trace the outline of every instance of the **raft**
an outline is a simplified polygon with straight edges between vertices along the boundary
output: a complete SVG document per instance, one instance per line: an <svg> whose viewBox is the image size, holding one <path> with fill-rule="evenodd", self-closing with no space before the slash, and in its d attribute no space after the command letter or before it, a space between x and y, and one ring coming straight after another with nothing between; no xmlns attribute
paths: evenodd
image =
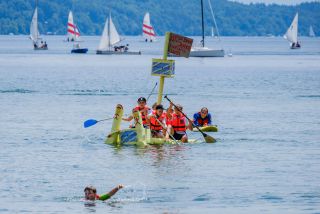
<svg viewBox="0 0 320 214"><path fill-rule="evenodd" d="M121 104L117 104L115 112L111 132L107 136L105 142L106 144L123 145L148 146L146 145L161 145L165 144L174 145L182 143L181 141L167 140L163 138L155 138L151 137L151 133L150 129L143 127L141 114L138 110L133 112L133 116L135 123L135 128L121 129L121 124L123 113L123 107ZM189 139L189 143L195 143L202 142L197 140Z"/></svg>
<svg viewBox="0 0 320 214"><path fill-rule="evenodd" d="M204 132L218 132L218 130L217 126L211 125L212 126L199 127L200 130ZM193 128L193 132L198 132L200 131L196 128Z"/></svg>

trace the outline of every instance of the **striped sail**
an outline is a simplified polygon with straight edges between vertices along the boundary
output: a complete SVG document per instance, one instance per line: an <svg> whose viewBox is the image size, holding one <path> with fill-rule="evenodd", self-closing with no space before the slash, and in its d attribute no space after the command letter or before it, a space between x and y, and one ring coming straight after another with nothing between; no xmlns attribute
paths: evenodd
<svg viewBox="0 0 320 214"><path fill-rule="evenodd" d="M297 43L298 41L298 14L297 12L292 22L285 35L284 34L284 38L288 40L289 42L293 43Z"/></svg>
<svg viewBox="0 0 320 214"><path fill-rule="evenodd" d="M79 29L78 28L75 24L73 20L73 15L71 10L69 13L68 19L67 30L68 38L66 38L70 41L75 41L79 39L80 35Z"/></svg>
<svg viewBox="0 0 320 214"><path fill-rule="evenodd" d="M156 37L155 32L153 26L151 24L150 20L150 16L149 12L147 12L144 17L142 30L143 32L143 37L144 37L146 41L154 41L155 39L155 35Z"/></svg>

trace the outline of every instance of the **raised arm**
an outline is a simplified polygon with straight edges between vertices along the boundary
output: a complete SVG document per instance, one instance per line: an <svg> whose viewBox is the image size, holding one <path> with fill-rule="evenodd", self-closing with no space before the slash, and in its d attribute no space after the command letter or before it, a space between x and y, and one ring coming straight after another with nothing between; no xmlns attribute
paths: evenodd
<svg viewBox="0 0 320 214"><path fill-rule="evenodd" d="M122 188L125 187L121 184L118 185L118 186L113 189L108 193L100 196L100 200L104 201L105 200L106 200L110 198Z"/></svg>

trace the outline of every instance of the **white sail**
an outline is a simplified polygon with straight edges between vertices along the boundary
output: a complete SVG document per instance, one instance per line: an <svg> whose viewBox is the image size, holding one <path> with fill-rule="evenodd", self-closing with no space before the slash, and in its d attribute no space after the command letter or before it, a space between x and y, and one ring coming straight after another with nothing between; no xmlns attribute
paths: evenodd
<svg viewBox="0 0 320 214"><path fill-rule="evenodd" d="M120 40L120 36L117 31L114 24L113 23L111 16L110 17L110 32L109 30L110 36L110 46L112 46L119 42L120 42L121 38Z"/></svg>
<svg viewBox="0 0 320 214"><path fill-rule="evenodd" d="M310 26L309 31L309 37L315 37L316 36L313 30L312 26Z"/></svg>
<svg viewBox="0 0 320 214"><path fill-rule="evenodd" d="M284 34L284 38L288 40L289 42L293 43L297 43L298 41L298 14L297 12L292 22L285 35Z"/></svg>
<svg viewBox="0 0 320 214"><path fill-rule="evenodd" d="M80 34L79 30L73 20L73 16L72 11L70 11L68 17L67 31L68 37L68 41L74 41L79 40Z"/></svg>
<svg viewBox="0 0 320 214"><path fill-rule="evenodd" d="M151 25L150 16L149 12L147 12L144 17L142 29L144 38L147 40L145 41L154 41L155 39L155 35L156 37L155 32L153 26Z"/></svg>
<svg viewBox="0 0 320 214"><path fill-rule="evenodd" d="M30 37L33 42L36 43L39 38L38 23L38 16L37 7L36 7L34 12L30 27Z"/></svg>
<svg viewBox="0 0 320 214"><path fill-rule="evenodd" d="M107 19L105 24L103 32L98 49L99 50L106 50L111 49L111 47L120 41L120 37L113 23L110 15L109 19Z"/></svg>

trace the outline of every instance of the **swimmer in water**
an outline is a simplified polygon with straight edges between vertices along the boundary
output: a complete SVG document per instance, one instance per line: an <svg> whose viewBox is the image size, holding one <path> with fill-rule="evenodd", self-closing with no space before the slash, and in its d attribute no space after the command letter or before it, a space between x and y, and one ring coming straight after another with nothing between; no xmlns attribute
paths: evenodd
<svg viewBox="0 0 320 214"><path fill-rule="evenodd" d="M85 199L88 200L92 201L99 200L104 201L110 198L121 189L124 187L122 184L119 184L118 186L113 189L108 193L100 195L98 195L95 187L91 186L89 186L85 187L84 191L85 195Z"/></svg>

